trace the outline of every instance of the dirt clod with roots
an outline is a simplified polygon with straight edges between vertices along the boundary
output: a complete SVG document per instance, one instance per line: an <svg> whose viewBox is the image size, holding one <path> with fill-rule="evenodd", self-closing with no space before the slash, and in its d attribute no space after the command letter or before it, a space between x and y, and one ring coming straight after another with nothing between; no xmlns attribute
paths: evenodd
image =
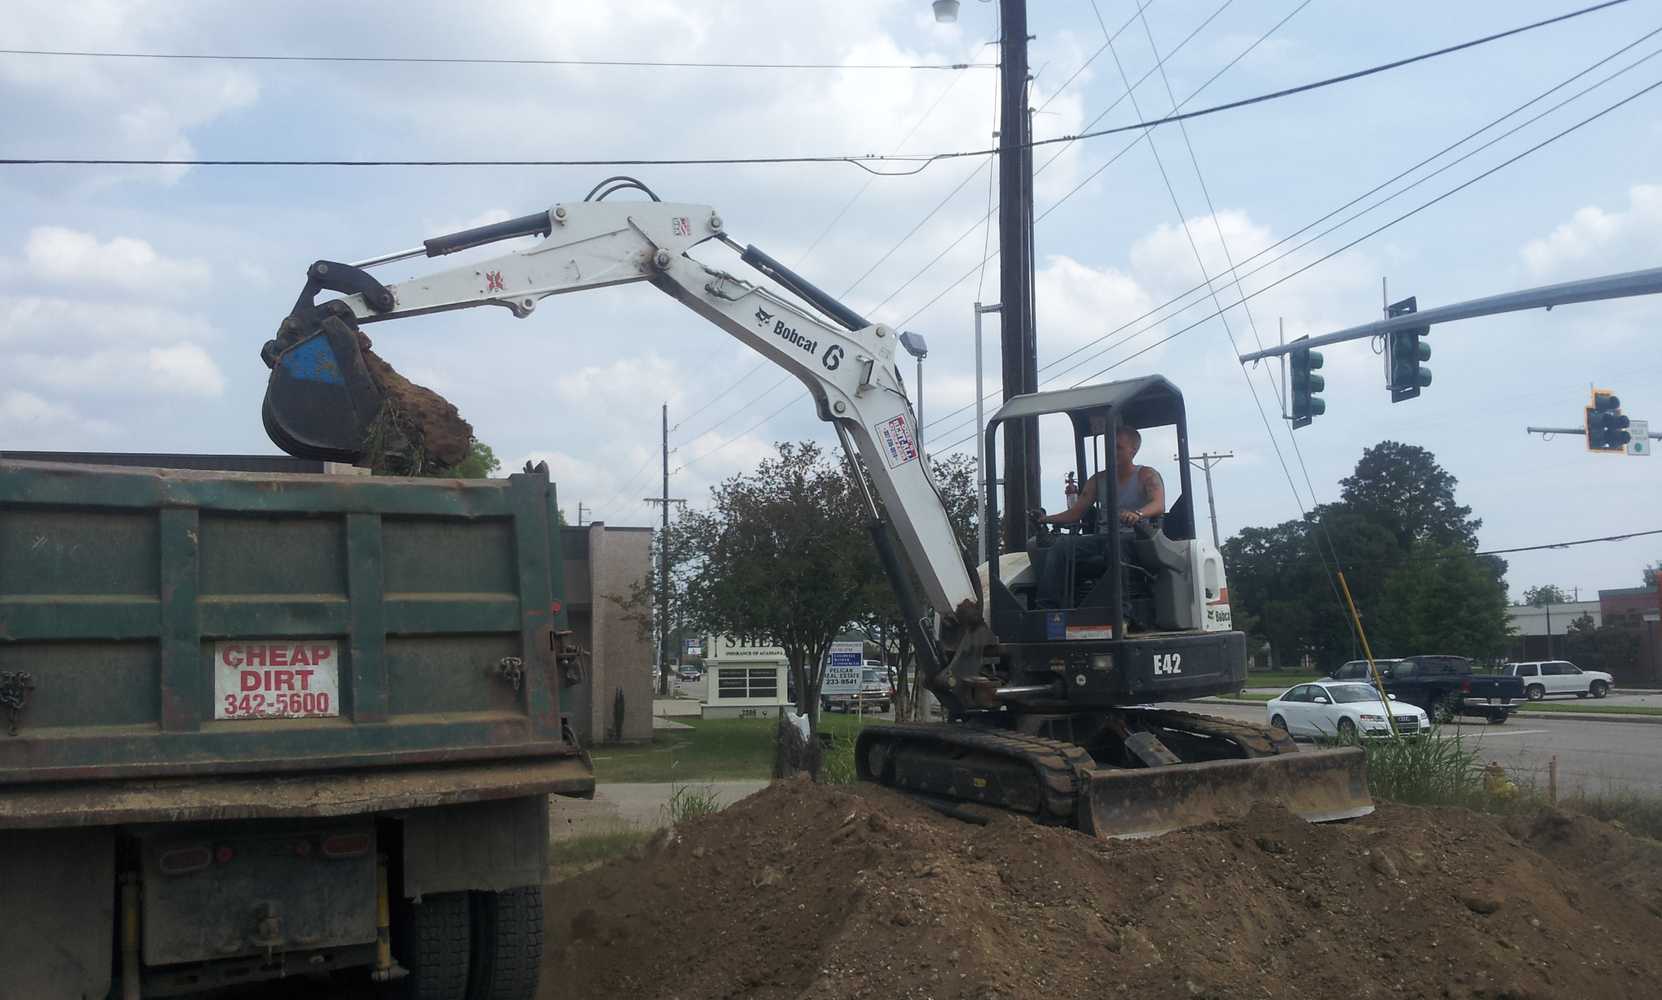
<svg viewBox="0 0 1662 1000"><path fill-rule="evenodd" d="M979 828L939 816L886 789L785 780L717 814L686 822L629 857L548 887L542 996L617 1000L749 998L1250 998L1632 998L1662 996L1662 845L1583 817L1504 821L1461 810L1386 806L1361 821L1313 826L1270 804L1241 820L1138 841L1104 841L1010 817Z"/></svg>
<svg viewBox="0 0 1662 1000"><path fill-rule="evenodd" d="M473 437L472 425L461 417L456 406L437 393L404 377L371 349L372 342L363 332L357 331L358 344L369 375L385 396L381 411L365 437L365 462L377 473L393 475L433 475L461 463L469 453Z"/></svg>

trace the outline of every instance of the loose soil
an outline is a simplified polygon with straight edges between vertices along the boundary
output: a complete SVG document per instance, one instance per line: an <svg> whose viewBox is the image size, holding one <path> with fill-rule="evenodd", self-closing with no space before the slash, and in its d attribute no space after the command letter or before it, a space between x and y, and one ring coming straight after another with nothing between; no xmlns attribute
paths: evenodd
<svg viewBox="0 0 1662 1000"><path fill-rule="evenodd" d="M369 461L376 472L412 475L432 472L457 465L468 456L474 431L454 405L434 391L409 381L372 350L370 339L360 330L356 335L369 375L385 396L382 413L370 434Z"/></svg>
<svg viewBox="0 0 1662 1000"><path fill-rule="evenodd" d="M1141 841L1105 842L1011 818L978 828L943 818L879 787L824 787L795 779L659 836L630 856L548 888L542 999L852 998L1295 997L1605 998L1658 996L1662 984L1662 845L1630 836L1608 823L1553 813L1503 821L1460 810L1387 807L1357 823L1309 825L1274 806L1261 806L1244 820Z"/></svg>

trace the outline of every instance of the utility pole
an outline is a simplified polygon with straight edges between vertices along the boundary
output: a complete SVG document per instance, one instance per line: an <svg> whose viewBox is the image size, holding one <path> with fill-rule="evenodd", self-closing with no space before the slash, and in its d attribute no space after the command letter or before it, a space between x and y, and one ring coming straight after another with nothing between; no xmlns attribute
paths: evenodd
<svg viewBox="0 0 1662 1000"><path fill-rule="evenodd" d="M667 403L662 405L662 496L642 498L648 503L661 505L661 516L658 616L659 632L655 659L661 688L665 686L665 666L670 660L670 549L669 512L671 504L684 504L686 500L669 496L668 430Z"/></svg>
<svg viewBox="0 0 1662 1000"><path fill-rule="evenodd" d="M586 523L585 510L585 504L580 500L578 507L577 525L580 527Z"/></svg>
<svg viewBox="0 0 1662 1000"><path fill-rule="evenodd" d="M1000 5L1001 35L1001 79L999 153L999 207L1002 385L1004 400L1038 390L1033 302L1030 116L1028 110L1027 16L1025 0L1005 0ZM1003 451L1003 530L1006 551L1022 551L1026 545L1027 509L1040 498L1037 418L1029 418L1005 427Z"/></svg>
<svg viewBox="0 0 1662 1000"><path fill-rule="evenodd" d="M1223 460L1233 458L1232 451L1223 453L1202 453L1189 456L1189 463L1202 469L1205 477L1214 547L1221 550L1211 472L1212 468ZM1174 456L1174 460L1178 460L1180 456Z"/></svg>

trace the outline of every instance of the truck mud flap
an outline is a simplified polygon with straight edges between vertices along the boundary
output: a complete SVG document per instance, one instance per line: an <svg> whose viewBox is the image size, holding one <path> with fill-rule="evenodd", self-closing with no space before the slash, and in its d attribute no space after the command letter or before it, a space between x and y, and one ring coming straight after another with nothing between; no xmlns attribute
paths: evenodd
<svg viewBox="0 0 1662 1000"><path fill-rule="evenodd" d="M1087 769L1076 821L1082 831L1098 837L1120 839L1157 836L1177 829L1243 818L1255 804L1274 803L1310 822L1329 822L1366 816L1375 810L1367 788L1365 752L1358 747L1348 747L1137 769Z"/></svg>

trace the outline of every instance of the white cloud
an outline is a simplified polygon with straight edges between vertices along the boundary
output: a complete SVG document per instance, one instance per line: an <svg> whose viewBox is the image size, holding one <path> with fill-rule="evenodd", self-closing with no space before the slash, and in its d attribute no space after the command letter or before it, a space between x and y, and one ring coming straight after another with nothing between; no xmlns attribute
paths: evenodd
<svg viewBox="0 0 1662 1000"><path fill-rule="evenodd" d="M0 297L0 344L14 350L27 346L77 352L91 345L114 343L124 344L206 340L216 337L212 326L203 318L168 308L148 305L75 301L59 298L34 296Z"/></svg>
<svg viewBox="0 0 1662 1000"><path fill-rule="evenodd" d="M1136 278L1112 267L1094 268L1064 255L1052 255L1035 276L1040 328L1048 350L1060 355L1148 312L1155 304L1149 292Z"/></svg>
<svg viewBox="0 0 1662 1000"><path fill-rule="evenodd" d="M12 377L64 392L109 395L144 395L216 397L223 393L226 380L216 363L200 346L185 341L173 344L134 349L115 348L77 355L13 355Z"/></svg>
<svg viewBox="0 0 1662 1000"><path fill-rule="evenodd" d="M1548 236L1529 240L1520 251L1527 269L1535 277L1586 275L1608 269L1630 269L1635 262L1653 263L1662 247L1662 185L1638 184L1629 188L1627 210L1608 211L1594 204L1577 210L1570 220L1558 226Z"/></svg>
<svg viewBox="0 0 1662 1000"><path fill-rule="evenodd" d="M103 243L91 234L59 226L42 226L31 229L24 247L24 256L31 276L44 281L75 284L96 295L109 287L150 296L177 298L194 292L207 285L212 270L205 260L170 258L159 253L145 240L117 236Z"/></svg>
<svg viewBox="0 0 1662 1000"><path fill-rule="evenodd" d="M116 426L106 421L85 418L72 407L48 401L35 394L15 389L0 389L0 437L8 446L25 450L43 450L72 446L88 437L104 437L115 433Z"/></svg>
<svg viewBox="0 0 1662 1000"><path fill-rule="evenodd" d="M655 352L644 356L623 358L605 365L586 366L558 377L555 383L566 406L582 407L602 417L668 402L673 412L678 410L684 393L696 377Z"/></svg>

